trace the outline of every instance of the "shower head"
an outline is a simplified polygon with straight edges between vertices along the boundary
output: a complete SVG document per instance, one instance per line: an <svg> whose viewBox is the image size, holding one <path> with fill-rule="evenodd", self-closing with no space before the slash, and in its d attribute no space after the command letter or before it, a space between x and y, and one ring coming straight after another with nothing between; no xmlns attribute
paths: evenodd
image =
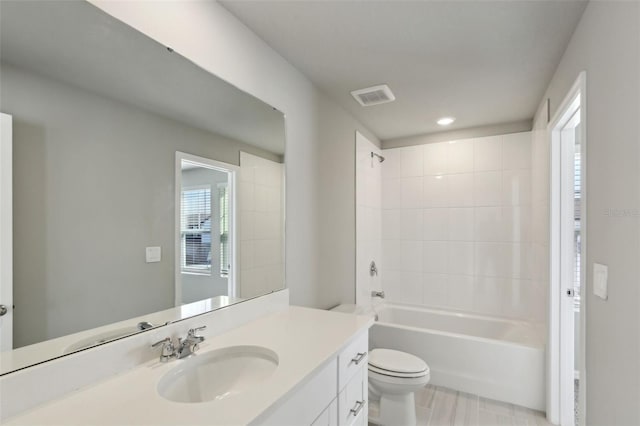
<svg viewBox="0 0 640 426"><path fill-rule="evenodd" d="M385 159L385 157L373 152L371 152L371 158L377 157L379 162L382 163Z"/></svg>

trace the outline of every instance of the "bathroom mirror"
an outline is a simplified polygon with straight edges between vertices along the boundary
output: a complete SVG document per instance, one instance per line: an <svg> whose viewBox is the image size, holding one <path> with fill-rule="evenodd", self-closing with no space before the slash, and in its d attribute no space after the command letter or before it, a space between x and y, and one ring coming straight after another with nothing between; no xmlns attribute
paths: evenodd
<svg viewBox="0 0 640 426"><path fill-rule="evenodd" d="M12 341L0 354L0 375L135 333L284 288L284 171L285 129L283 113L210 74L171 49L161 45L84 1L50 1L0 1L0 112L11 116L13 133L13 278ZM196 174L211 171L206 182ZM6 316L0 319L5 337Z"/></svg>

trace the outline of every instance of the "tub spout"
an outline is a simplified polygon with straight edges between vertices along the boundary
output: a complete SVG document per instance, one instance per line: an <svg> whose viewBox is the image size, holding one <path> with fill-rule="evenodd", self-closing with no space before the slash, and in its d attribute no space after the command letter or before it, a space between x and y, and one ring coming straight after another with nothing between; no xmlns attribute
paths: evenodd
<svg viewBox="0 0 640 426"><path fill-rule="evenodd" d="M383 291L375 291L375 290L371 292L371 296L374 297L378 297L384 299L385 297L385 292Z"/></svg>

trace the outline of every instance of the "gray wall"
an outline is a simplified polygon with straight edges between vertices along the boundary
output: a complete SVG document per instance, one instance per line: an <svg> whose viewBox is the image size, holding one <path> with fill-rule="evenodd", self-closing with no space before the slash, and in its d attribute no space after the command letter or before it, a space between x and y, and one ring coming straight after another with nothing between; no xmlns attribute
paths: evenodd
<svg viewBox="0 0 640 426"><path fill-rule="evenodd" d="M581 70L587 71L587 178L587 240L586 349L587 423L594 425L640 425L640 236L640 76L640 2L590 2L578 26L544 97L550 98L552 117ZM605 301L593 296L592 266L595 261L609 266L609 299ZM606 215L608 209L628 209L626 215Z"/></svg>
<svg viewBox="0 0 640 426"><path fill-rule="evenodd" d="M178 150L238 165L240 149L260 154L250 147L123 104L4 65L0 74L2 93L0 109L14 116L14 299L16 307L14 322L14 343L16 347L171 307L174 300L174 181L175 151ZM162 246L162 263L145 263L145 246Z"/></svg>
<svg viewBox="0 0 640 426"><path fill-rule="evenodd" d="M350 115L321 93L308 79L216 2L114 2L107 0L89 0L94 4L163 44L167 45L212 73L283 111L286 116L286 283L290 290L292 304L324 308L342 302L353 302L355 298L355 131L359 130L372 141L379 145L379 140Z"/></svg>
<svg viewBox="0 0 640 426"><path fill-rule="evenodd" d="M181 274L182 294L182 303L190 303L196 301L221 295L228 295L228 278L220 276L220 264L218 260L220 239L220 223L219 204L217 196L217 184L227 182L227 174L219 171L203 168L196 168L182 171L182 184L183 188L188 188L189 186L210 185L212 197L211 201L212 213L211 228L212 250L211 275Z"/></svg>

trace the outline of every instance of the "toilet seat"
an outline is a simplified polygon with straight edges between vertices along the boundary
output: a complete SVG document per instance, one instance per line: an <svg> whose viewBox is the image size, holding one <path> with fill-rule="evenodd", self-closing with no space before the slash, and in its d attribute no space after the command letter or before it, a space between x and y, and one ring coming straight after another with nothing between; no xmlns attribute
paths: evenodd
<svg viewBox="0 0 640 426"><path fill-rule="evenodd" d="M401 373L390 371L372 366L368 366L368 371L380 375L398 378L407 378L407 379L424 377L424 376L430 374L428 369L424 371L416 373Z"/></svg>
<svg viewBox="0 0 640 426"><path fill-rule="evenodd" d="M423 377L429 374L429 367L422 359L404 352L388 349L374 349L369 353L368 368L369 371L380 375L407 379Z"/></svg>

